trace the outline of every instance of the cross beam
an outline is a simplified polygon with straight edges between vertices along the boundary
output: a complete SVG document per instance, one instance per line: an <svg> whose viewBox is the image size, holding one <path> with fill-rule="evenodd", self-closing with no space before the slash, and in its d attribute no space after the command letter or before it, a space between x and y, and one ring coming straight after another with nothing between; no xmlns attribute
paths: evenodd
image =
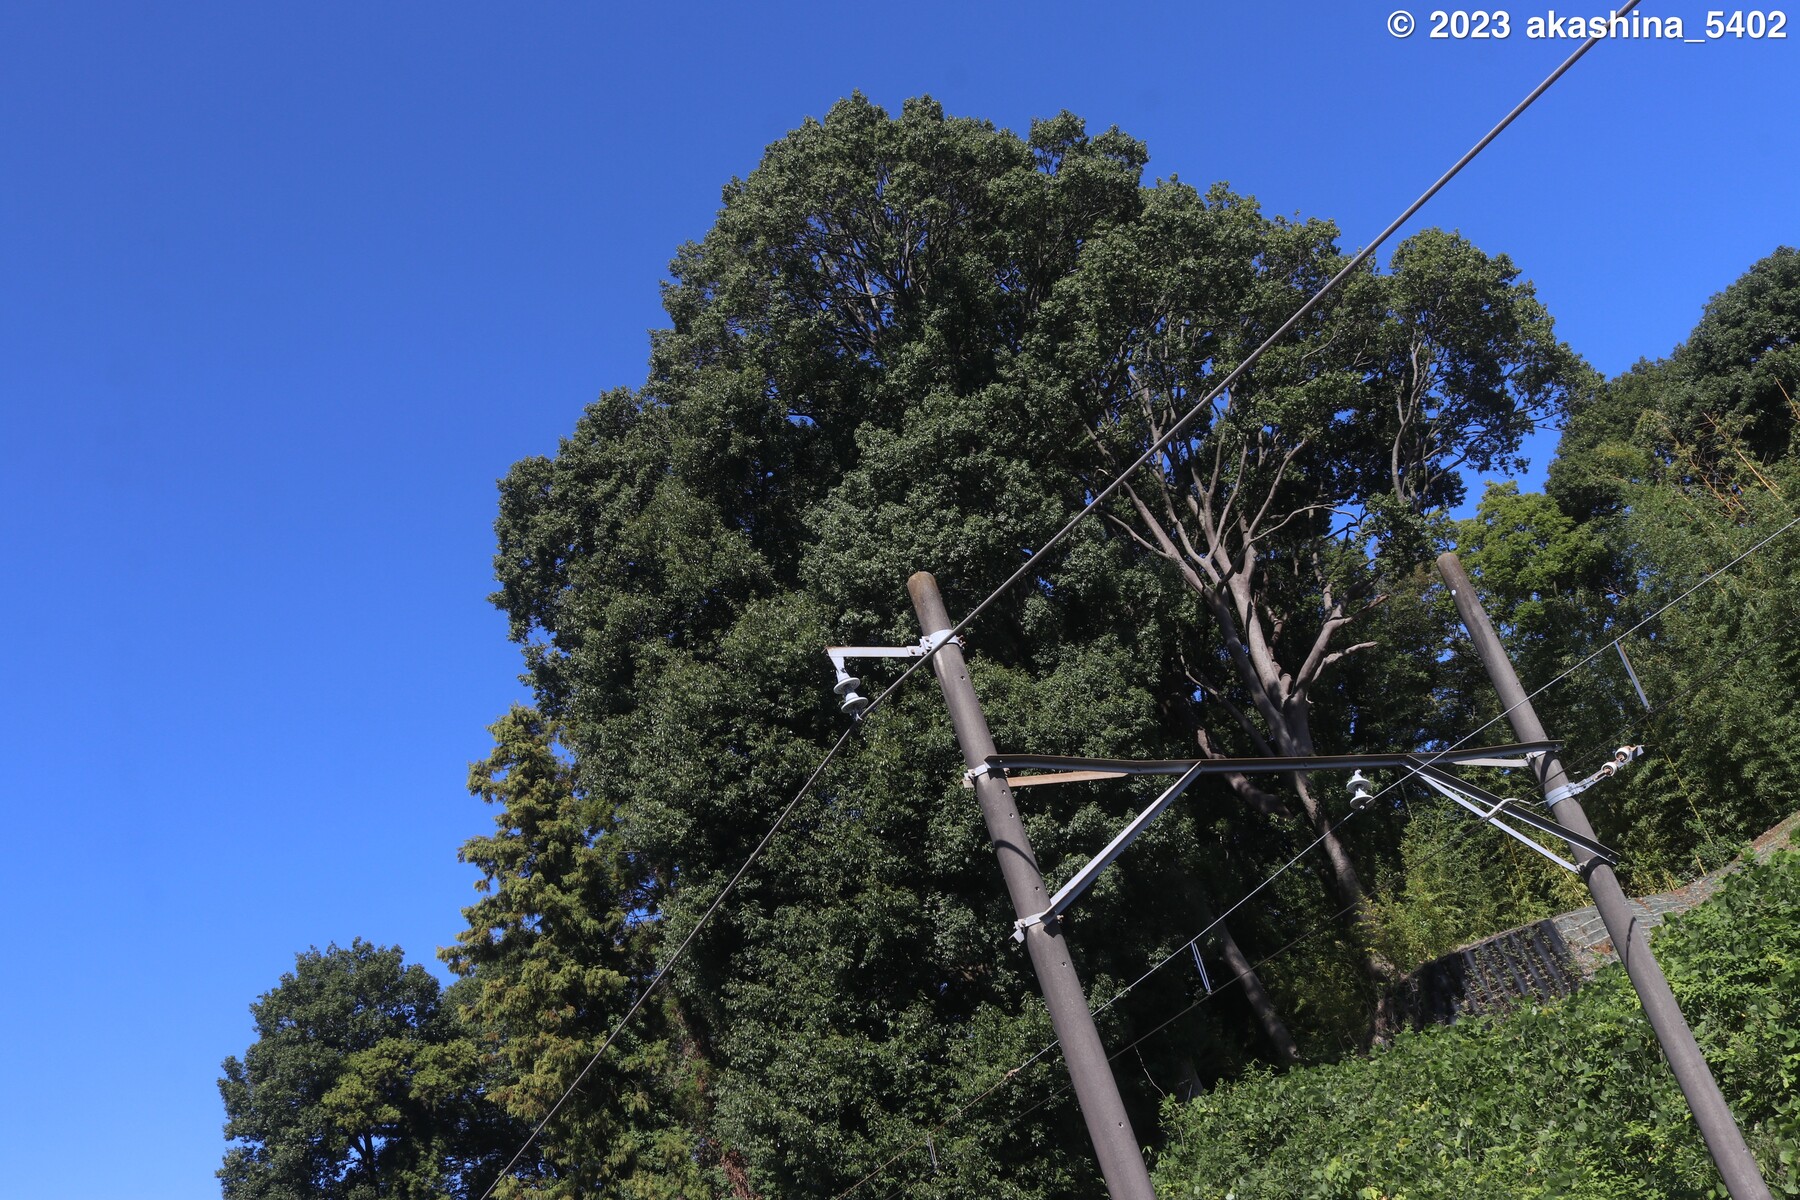
<svg viewBox="0 0 1800 1200"><path fill-rule="evenodd" d="M989 755L981 773L1028 769L1050 771L1056 774L1007 778L1010 786L1142 775L1179 775L1178 779L1116 835L1057 892L1043 910L1015 921L1014 938L1023 940L1028 926L1056 921L1162 812L1202 774L1405 768L1491 824L1560 863L1575 868L1498 819L1500 815L1547 833L1610 864L1617 862L1617 854L1593 840L1462 779L1442 765L1528 767L1532 756L1554 751L1558 743L1543 741L1438 752L1180 760L1128 760L1057 756ZM1486 812L1468 800L1468 796L1490 805ZM972 786L973 770L965 775L965 784Z"/></svg>

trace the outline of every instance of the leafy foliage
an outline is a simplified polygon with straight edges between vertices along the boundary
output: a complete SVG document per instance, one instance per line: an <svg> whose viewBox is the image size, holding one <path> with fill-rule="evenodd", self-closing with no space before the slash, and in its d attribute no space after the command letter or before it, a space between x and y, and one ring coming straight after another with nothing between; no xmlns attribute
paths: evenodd
<svg viewBox="0 0 1800 1200"><path fill-rule="evenodd" d="M1372 1056L1275 1075L1261 1070L1185 1104L1172 1100L1164 1109L1169 1139L1156 1168L1159 1196L1371 1200L1483 1197L1662 1200L1723 1194L1715 1171L1620 966L1613 965L1573 997L1543 1008L1406 1034ZM1800 854L1789 852L1733 876L1715 898L1658 933L1655 951L1765 1171L1785 1194L1800 1194L1800 1097Z"/></svg>
<svg viewBox="0 0 1800 1200"><path fill-rule="evenodd" d="M218 1173L226 1200L371 1200L375 1197L418 1198L464 1194L508 1133L481 1101L480 1053L456 1021L454 1006L442 1002L438 981L419 965L405 966L400 949L378 947L358 939L348 948L312 949L297 956L296 968L251 1006L259 1037L242 1058L226 1058L219 1084L228 1119L225 1135L236 1142Z"/></svg>
<svg viewBox="0 0 1800 1200"><path fill-rule="evenodd" d="M1649 746L1646 763L1588 806L1602 839L1625 852L1631 886L1646 892L1720 863L1736 845L1776 820L1800 788L1800 714L1792 700L1800 684L1800 539L1791 531L1759 545L1792 521L1800 488L1800 446L1795 443L1800 364L1793 349L1800 312L1800 253L1783 247L1713 300L1690 338L1667 359L1641 363L1574 410L1543 496L1521 495L1509 487L1490 491L1477 518L1460 528L1465 560L1505 626L1527 687L1535 688L1573 668L1577 674L1538 702L1549 728L1568 731L1570 767L1586 770L1623 741ZM1623 643L1652 709L1647 711L1610 642L1626 633ZM1754 555L1690 596L1700 579L1755 547Z"/></svg>
<svg viewBox="0 0 1800 1200"><path fill-rule="evenodd" d="M1378 949L1404 972L1496 931L1514 927L1592 903L1578 881L1527 848L1473 824L1469 815L1440 800L1417 802L1401 834L1401 865L1378 891L1371 904L1369 927Z"/></svg>

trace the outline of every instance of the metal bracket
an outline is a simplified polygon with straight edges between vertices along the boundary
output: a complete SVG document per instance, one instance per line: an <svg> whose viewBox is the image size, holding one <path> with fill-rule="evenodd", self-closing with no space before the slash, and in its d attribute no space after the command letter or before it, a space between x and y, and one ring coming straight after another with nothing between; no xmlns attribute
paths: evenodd
<svg viewBox="0 0 1800 1200"><path fill-rule="evenodd" d="M954 640L961 646L960 638L952 638L950 630L946 629L923 636L917 645L901 647L857 646L827 646L826 651L836 673L835 691L842 699L840 709L858 720L874 701L860 693L862 681L848 672L848 662L853 659L880 658L884 659L924 657L930 655L947 642Z"/></svg>
<svg viewBox="0 0 1800 1200"><path fill-rule="evenodd" d="M928 648L922 643L918 645L902 647L850 646L827 647L826 652L834 667L841 672L846 670L848 661L854 659L883 658L883 659L920 657L929 652Z"/></svg>
<svg viewBox="0 0 1800 1200"><path fill-rule="evenodd" d="M949 628L922 636L920 643L920 653L928 655L947 642L954 641L959 647L963 644L959 636L954 638Z"/></svg>
<svg viewBox="0 0 1800 1200"><path fill-rule="evenodd" d="M1578 794L1585 788L1574 784L1565 784L1545 794L1545 803L1552 808L1557 804Z"/></svg>
<svg viewBox="0 0 1800 1200"><path fill-rule="evenodd" d="M1603 780L1611 777L1644 753L1644 746L1620 746L1612 758L1591 775L1580 781L1563 785L1546 794L1546 803L1553 808L1558 803L1579 794Z"/></svg>

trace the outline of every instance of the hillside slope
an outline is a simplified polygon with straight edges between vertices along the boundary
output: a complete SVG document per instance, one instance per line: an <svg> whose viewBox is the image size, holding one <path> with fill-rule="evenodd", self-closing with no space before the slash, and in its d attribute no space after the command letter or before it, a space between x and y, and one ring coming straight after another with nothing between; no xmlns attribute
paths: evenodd
<svg viewBox="0 0 1800 1200"><path fill-rule="evenodd" d="M1163 1113L1169 1141L1156 1168L1158 1194L1165 1197L1417 1200L1472 1197L1668 1200L1708 1196L1719 1181L1621 968L1613 964L1575 995L1556 1003L1402 1035L1375 1055L1277 1075L1260 1072L1186 1103L1170 1100ZM1784 850L1729 876L1710 899L1655 933L1654 948L1777 1194L1800 1195L1800 1095L1800 853Z"/></svg>

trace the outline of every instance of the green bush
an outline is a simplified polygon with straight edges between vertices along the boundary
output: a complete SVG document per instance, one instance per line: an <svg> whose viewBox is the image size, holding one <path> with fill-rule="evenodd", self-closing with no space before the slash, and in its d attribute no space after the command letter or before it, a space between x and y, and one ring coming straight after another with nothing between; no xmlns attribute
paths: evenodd
<svg viewBox="0 0 1800 1200"><path fill-rule="evenodd" d="M1498 930L1524 925L1588 903L1586 891L1574 877L1515 841L1482 830L1468 814L1442 801L1414 806L1400 839L1401 865L1369 898L1366 926L1374 948L1400 971L1407 971Z"/></svg>
<svg viewBox="0 0 1800 1200"><path fill-rule="evenodd" d="M1256 1073L1186 1103L1170 1100L1163 1111L1168 1141L1156 1169L1159 1196L1245 1200L1300 1197L1361 1200L1487 1197L1652 1200L1725 1194L1622 969L1613 965L1573 997L1550 1006L1403 1035L1376 1055L1280 1074ZM1659 931L1654 949L1776 1194L1800 1195L1800 1096L1800 854L1786 852L1731 877L1716 897Z"/></svg>

